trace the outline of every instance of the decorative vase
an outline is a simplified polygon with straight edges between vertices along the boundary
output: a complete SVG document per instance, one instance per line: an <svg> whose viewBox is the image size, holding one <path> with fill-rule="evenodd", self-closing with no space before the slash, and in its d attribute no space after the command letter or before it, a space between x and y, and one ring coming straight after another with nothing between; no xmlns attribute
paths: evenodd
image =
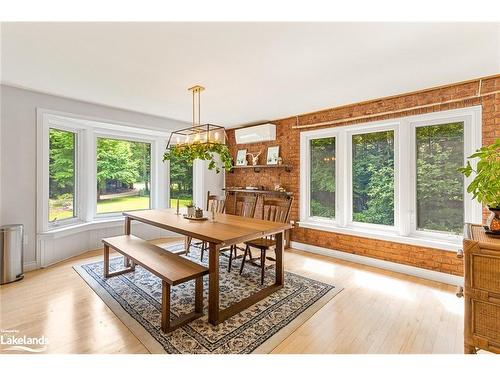
<svg viewBox="0 0 500 375"><path fill-rule="evenodd" d="M494 208L488 207L489 211L490 211L490 215L487 220L486 224L491 232L495 234L500 234L500 207Z"/></svg>
<svg viewBox="0 0 500 375"><path fill-rule="evenodd" d="M191 207L187 207L188 216L191 217L193 217L195 214L195 207L193 206Z"/></svg>
<svg viewBox="0 0 500 375"><path fill-rule="evenodd" d="M203 210L201 208L197 208L195 211L195 217L198 218L202 218L203 216Z"/></svg>

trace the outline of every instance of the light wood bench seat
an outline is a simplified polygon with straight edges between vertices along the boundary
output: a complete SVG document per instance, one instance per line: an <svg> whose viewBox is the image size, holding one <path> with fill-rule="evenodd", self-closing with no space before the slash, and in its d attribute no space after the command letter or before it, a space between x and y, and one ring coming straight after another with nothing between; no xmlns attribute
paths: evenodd
<svg viewBox="0 0 500 375"><path fill-rule="evenodd" d="M106 278L115 276L129 272L135 271L135 265L138 264L161 279L162 281L162 298L161 327L164 332L169 332L203 315L203 276L209 273L207 268L170 252L137 237L132 235L121 235L116 237L104 238L102 241L104 245L104 277ZM170 301L171 287L188 281L195 279L195 308L193 312L185 315L174 320L170 321ZM109 251L110 247L130 260L129 266L117 271L109 272Z"/></svg>

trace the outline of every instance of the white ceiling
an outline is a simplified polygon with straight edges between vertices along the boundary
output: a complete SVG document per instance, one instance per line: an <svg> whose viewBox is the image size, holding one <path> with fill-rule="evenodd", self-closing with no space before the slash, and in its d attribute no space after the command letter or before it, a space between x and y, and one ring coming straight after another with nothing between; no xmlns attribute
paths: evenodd
<svg viewBox="0 0 500 375"><path fill-rule="evenodd" d="M189 23L3 23L1 31L1 78L3 83L82 100L187 121L191 121L191 97L186 88L199 83L208 89L202 93L202 121L228 126L265 121L336 106L499 73L500 69L500 24L485 23Z"/></svg>

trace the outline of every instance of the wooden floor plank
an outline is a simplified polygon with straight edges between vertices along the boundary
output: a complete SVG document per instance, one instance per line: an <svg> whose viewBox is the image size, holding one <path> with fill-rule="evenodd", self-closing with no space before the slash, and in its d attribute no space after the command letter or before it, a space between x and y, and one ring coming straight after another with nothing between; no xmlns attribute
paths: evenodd
<svg viewBox="0 0 500 375"><path fill-rule="evenodd" d="M454 297L455 287L327 257L289 249L285 254L285 268L289 271L344 287L343 291L325 305L306 322L274 349L272 353L463 353L463 300ZM93 251L47 268L27 273L24 280L0 287L0 320L2 329L17 329L23 334L34 336L45 335L49 340L48 351L54 353L148 353L142 344L87 285L71 267L76 264L85 263L93 259L102 259L102 250ZM173 241L168 239L157 242Z"/></svg>

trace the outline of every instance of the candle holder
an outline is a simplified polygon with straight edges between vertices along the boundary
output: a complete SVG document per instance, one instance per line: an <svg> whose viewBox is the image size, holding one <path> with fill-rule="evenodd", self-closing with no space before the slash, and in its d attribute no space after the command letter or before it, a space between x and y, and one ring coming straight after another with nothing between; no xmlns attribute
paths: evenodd
<svg viewBox="0 0 500 375"><path fill-rule="evenodd" d="M212 205L210 213L210 220L211 222L215 222L215 207L216 206Z"/></svg>
<svg viewBox="0 0 500 375"><path fill-rule="evenodd" d="M176 208L176 215L180 215L179 206L179 199L177 199Z"/></svg>

